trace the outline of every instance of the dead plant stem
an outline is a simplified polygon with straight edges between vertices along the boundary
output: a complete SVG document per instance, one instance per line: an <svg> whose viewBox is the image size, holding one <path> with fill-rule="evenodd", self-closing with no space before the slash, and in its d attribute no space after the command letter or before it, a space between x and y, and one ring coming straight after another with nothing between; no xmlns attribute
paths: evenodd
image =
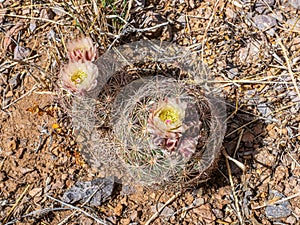
<svg viewBox="0 0 300 225"><path fill-rule="evenodd" d="M152 215L150 219L144 224L147 225L148 225L158 217L165 207L175 200L177 197L181 195L181 194L180 190L179 192L175 193L175 195L174 195L159 209L156 213Z"/></svg>

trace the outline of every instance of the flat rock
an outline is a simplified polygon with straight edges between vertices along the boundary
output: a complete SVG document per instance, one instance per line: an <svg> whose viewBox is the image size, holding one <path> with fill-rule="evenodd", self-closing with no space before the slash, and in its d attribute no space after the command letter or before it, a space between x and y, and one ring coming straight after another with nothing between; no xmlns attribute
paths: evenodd
<svg viewBox="0 0 300 225"><path fill-rule="evenodd" d="M87 201L89 201L85 204L92 206L98 206L102 204L104 202L110 199L112 195L116 185L115 186L115 181L113 177L110 177L106 178L97 178L91 181L77 181L70 189L65 192L62 198L62 200L68 203L75 203L77 202L84 203Z"/></svg>
<svg viewBox="0 0 300 225"><path fill-rule="evenodd" d="M259 30L264 31L268 34L272 36L274 36L276 30L277 22L275 18L271 16L267 15L257 15L253 17L253 20L256 26Z"/></svg>
<svg viewBox="0 0 300 225"><path fill-rule="evenodd" d="M266 216L271 219L275 219L282 218L290 216L291 212L291 206L289 202L290 201L283 201L278 204L270 205L267 206L265 212L266 212ZM275 190L274 190L270 192L273 197L273 199L276 198L285 198L285 196L279 192ZM269 199L269 201L272 200L272 199Z"/></svg>

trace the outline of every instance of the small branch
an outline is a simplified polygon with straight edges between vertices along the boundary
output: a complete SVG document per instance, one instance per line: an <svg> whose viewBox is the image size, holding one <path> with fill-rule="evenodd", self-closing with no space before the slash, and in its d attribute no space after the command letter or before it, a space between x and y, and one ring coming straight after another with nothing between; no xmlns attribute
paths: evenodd
<svg viewBox="0 0 300 225"><path fill-rule="evenodd" d="M97 218L81 209L77 207L72 205L59 200L51 196L47 195L46 196L52 200L53 200L62 204L63 205L76 210L80 212L93 219L100 224L106 225L108 224L103 221Z"/></svg>
<svg viewBox="0 0 300 225"><path fill-rule="evenodd" d="M253 209L255 210L266 207L267 206L275 205L280 203L284 202L293 198L295 198L299 196L300 196L300 192L297 193L292 195L288 197L278 200L274 202L268 203L271 201L267 201L269 202L263 204L263 205L252 208Z"/></svg>
<svg viewBox="0 0 300 225"><path fill-rule="evenodd" d="M147 225L148 225L158 217L165 207L175 200L177 197L181 195L181 192L176 192L178 193L174 193L176 194L170 198L157 212L151 216L151 218L144 224Z"/></svg>
<svg viewBox="0 0 300 225"><path fill-rule="evenodd" d="M293 72L292 69L289 58L288 57L288 52L286 48L282 43L278 35L276 34L277 39L277 43L281 46L285 60L287 65L287 69L289 73L293 83L295 89L297 93L299 98L300 98L300 93L299 89L297 85L297 81L296 80Z"/></svg>
<svg viewBox="0 0 300 225"><path fill-rule="evenodd" d="M229 156L225 150L223 150L223 154L224 154L226 160L226 164L228 171L229 179L231 186L232 192L234 199L234 201L237 213L237 216L241 225L244 225L244 222L241 213L240 207L238 202L238 198L235 192L234 182L233 181L231 173L231 170L228 159L233 160L238 162L238 161L233 159ZM240 161L239 164L241 164Z"/></svg>
<svg viewBox="0 0 300 225"><path fill-rule="evenodd" d="M24 190L15 203L11 209L8 213L5 219L3 220L3 224L5 224L9 219L11 215L15 209L17 207L19 203L23 198L31 185L29 183Z"/></svg>
<svg viewBox="0 0 300 225"><path fill-rule="evenodd" d="M86 205L91 199L99 190L101 187L99 186L87 199L81 206L82 207ZM62 225L66 223L69 219L70 218L76 214L77 210L76 210L68 216L64 219L63 218L63 222L62 220L58 225Z"/></svg>
<svg viewBox="0 0 300 225"><path fill-rule="evenodd" d="M9 104L4 106L3 104L2 109L2 110L6 109L12 105L16 103L25 97L29 95L36 89L37 89L37 86L33 86L33 88L27 92L17 99Z"/></svg>

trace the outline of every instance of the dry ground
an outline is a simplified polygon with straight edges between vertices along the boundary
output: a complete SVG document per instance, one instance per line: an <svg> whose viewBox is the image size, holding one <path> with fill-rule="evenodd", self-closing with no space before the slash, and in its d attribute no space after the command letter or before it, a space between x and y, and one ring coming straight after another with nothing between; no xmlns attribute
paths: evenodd
<svg viewBox="0 0 300 225"><path fill-rule="evenodd" d="M76 1L21 1L5 0L0 3L1 54L0 81L1 110L0 139L0 221L4 224L99 224L103 221L108 224L165 224L300 224L300 102L300 37L299 0L237 1L209 0L155 1ZM246 166L244 171L223 157L209 181L190 190L179 193L139 188L131 195L116 193L112 199L97 207L82 206L78 204L65 205L58 201L66 190L79 180L91 180L101 175L90 167L80 157L68 117L65 113L57 85L57 77L60 66L67 61L65 42L81 34L89 35L97 45L101 54L112 47L142 39L156 39L170 41L189 48L199 53L199 60L203 60L216 78L215 85L219 87L228 107L227 131L223 145L227 152ZM166 203L166 209L151 221L151 216Z"/></svg>

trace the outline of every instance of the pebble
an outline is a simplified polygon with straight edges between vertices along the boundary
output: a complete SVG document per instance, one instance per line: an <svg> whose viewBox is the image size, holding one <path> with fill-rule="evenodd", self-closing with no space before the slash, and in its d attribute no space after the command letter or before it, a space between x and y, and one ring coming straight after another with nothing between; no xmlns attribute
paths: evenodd
<svg viewBox="0 0 300 225"><path fill-rule="evenodd" d="M229 69L229 70L227 74L227 75L229 79L234 79L238 74L239 76L239 72L237 68L233 68Z"/></svg>
<svg viewBox="0 0 300 225"><path fill-rule="evenodd" d="M255 10L260 13L264 13L262 12L267 11L269 10L269 8L268 6L272 7L274 5L275 1L276 0L258 0L257 2L256 0L255 6ZM267 6L266 4L267 2Z"/></svg>
<svg viewBox="0 0 300 225"><path fill-rule="evenodd" d="M212 211L210 204L206 203L208 204L202 205L200 207L193 209L193 212L203 219L207 223L211 222L216 220L216 218Z"/></svg>
<svg viewBox="0 0 300 225"><path fill-rule="evenodd" d="M121 203L118 203L116 207L114 208L114 212L116 216L121 216L123 211L124 207Z"/></svg>
<svg viewBox="0 0 300 225"><path fill-rule="evenodd" d="M9 90L11 91L8 91L6 95L5 94L6 98L10 98L13 97L13 91Z"/></svg>
<svg viewBox="0 0 300 225"><path fill-rule="evenodd" d="M238 54L237 52L240 61L244 63L245 63L252 60L254 61L258 59L258 55L260 46L261 44L258 42L250 42L252 43L248 43L246 47L242 48L239 49Z"/></svg>
<svg viewBox="0 0 300 225"><path fill-rule="evenodd" d="M41 196L42 192L43 189L41 188L35 188L31 190L27 193L32 197L39 196Z"/></svg>
<svg viewBox="0 0 300 225"><path fill-rule="evenodd" d="M35 22L30 22L29 29L32 33L36 28L37 26Z"/></svg>
<svg viewBox="0 0 300 225"><path fill-rule="evenodd" d="M272 36L276 35L275 34L277 23L276 19L274 17L267 15L257 15L253 17L253 20L256 26L259 30L264 31L268 34Z"/></svg>
<svg viewBox="0 0 300 225"><path fill-rule="evenodd" d="M22 60L30 56L31 51L30 50L30 49L23 47L19 45L17 45L14 50L14 59L17 60Z"/></svg>
<svg viewBox="0 0 300 225"><path fill-rule="evenodd" d="M259 162L265 165L270 167L273 166L276 161L276 157L272 154L270 154L266 149L262 149L264 150L259 151L259 153L255 155L255 159Z"/></svg>
<svg viewBox="0 0 300 225"><path fill-rule="evenodd" d="M300 9L300 0L289 0L290 6L291 4L294 8L299 9Z"/></svg>
<svg viewBox="0 0 300 225"><path fill-rule="evenodd" d="M7 179L7 176L5 171L0 171L0 181L5 181L3 180Z"/></svg>
<svg viewBox="0 0 300 225"><path fill-rule="evenodd" d="M160 215L164 217L168 217L172 215L173 213L174 215L174 210L166 206L163 210ZM159 203L156 205L151 206L151 211L154 213L156 213L158 208L159 209L165 204L161 203Z"/></svg>
<svg viewBox="0 0 300 225"><path fill-rule="evenodd" d="M54 6L54 8L52 10L56 15L61 16L67 15L66 14L66 13L64 9L60 6Z"/></svg>
<svg viewBox="0 0 300 225"><path fill-rule="evenodd" d="M257 105L257 107L258 111L262 114L261 115L267 119L266 122L268 122L272 121L273 117L272 116L272 112L271 110L266 103L261 103Z"/></svg>
<svg viewBox="0 0 300 225"><path fill-rule="evenodd" d="M296 222L297 222L295 217L293 216L289 216L286 220L287 223L290 224L296 224Z"/></svg>
<svg viewBox="0 0 300 225"><path fill-rule="evenodd" d="M268 205L266 208L265 212L267 217L271 219L275 219L282 218L290 216L291 212L291 206L288 200L283 202L278 203L280 204L272 205ZM270 194L274 196L269 200L269 201L275 198L276 198L280 197L281 199L287 197L275 190L271 190Z"/></svg>

